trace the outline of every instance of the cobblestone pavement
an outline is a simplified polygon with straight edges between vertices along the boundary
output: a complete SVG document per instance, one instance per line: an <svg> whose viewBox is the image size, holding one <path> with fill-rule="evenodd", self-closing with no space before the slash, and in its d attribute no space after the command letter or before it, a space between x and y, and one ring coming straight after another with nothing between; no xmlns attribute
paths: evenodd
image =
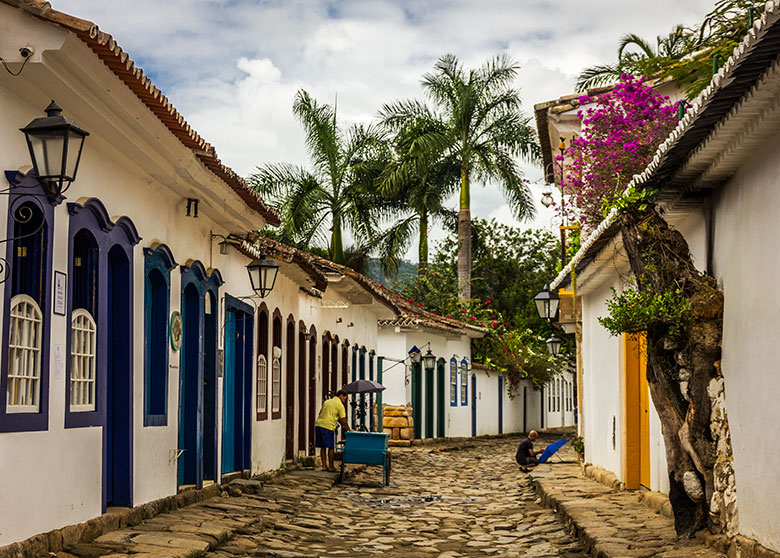
<svg viewBox="0 0 780 558"><path fill-rule="evenodd" d="M573 525L598 533L593 538L583 531L582 539L597 558L706 557L718 556L707 549L675 541L671 521L636 503L636 496L613 492L598 483L575 474L576 465L561 463L541 467L531 475L520 474L513 457L519 438L471 440L452 446L425 446L395 451L390 485L382 488L380 468L366 468L342 485L334 485L335 475L316 471L295 471L266 483L241 480L230 484L223 496L159 515L140 524L104 534L88 544L67 545L58 558L121 558L179 558L204 555L211 558L258 557L276 558L395 557L554 557L571 558L587 555L553 511L540 505L534 483L543 491L546 502L580 518ZM562 451L564 462L575 456L566 448Z"/></svg>
<svg viewBox="0 0 780 558"><path fill-rule="evenodd" d="M494 556L562 557L571 558L584 555L552 511L539 506L531 484L514 463L514 452L518 439L474 441L464 449L453 451L432 447L395 451L390 486L381 488L379 469L369 469L343 485L330 489L305 474L288 475L277 485L265 489L262 495L272 498L286 498L299 494L301 499L264 519L262 527L251 529L209 556L223 558L246 555L269 557L366 557L370 556L407 557L428 556L442 558Z"/></svg>
<svg viewBox="0 0 780 558"><path fill-rule="evenodd" d="M390 485L381 487L381 468L367 468L342 485L334 485L335 475L316 471L297 471L277 478L262 487L248 480L228 485L231 496L211 499L188 507L161 514L142 523L104 534L88 544L71 544L56 555L61 558L92 558L147 557L180 558L205 555L211 558L254 557L302 558L315 557L483 557L554 557L573 558L583 555L578 544L571 538L553 512L538 505L530 479L519 472L512 458L519 439L469 441L458 448L435 446L395 450Z"/></svg>

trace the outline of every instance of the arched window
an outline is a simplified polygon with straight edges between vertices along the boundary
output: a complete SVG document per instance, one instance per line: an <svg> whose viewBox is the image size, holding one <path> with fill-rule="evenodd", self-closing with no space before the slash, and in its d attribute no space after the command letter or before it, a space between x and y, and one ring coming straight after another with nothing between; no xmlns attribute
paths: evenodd
<svg viewBox="0 0 780 558"><path fill-rule="evenodd" d="M72 315L71 330L70 407L70 412L95 411L95 374L97 347L97 327L93 317L86 309L80 308L73 311Z"/></svg>
<svg viewBox="0 0 780 558"><path fill-rule="evenodd" d="M460 367L461 387L461 405L463 406L468 405L468 380L467 376L468 370L468 364L465 359L461 361Z"/></svg>
<svg viewBox="0 0 780 558"><path fill-rule="evenodd" d="M274 313L272 327L272 343L271 376L271 419L280 419L282 414L281 405L281 375L282 365L281 361L282 355L282 321L281 314L277 309Z"/></svg>
<svg viewBox="0 0 780 558"><path fill-rule="evenodd" d="M153 249L145 247L144 322L145 373L144 426L162 426L167 425L168 376L169 354L168 342L169 336L170 285L170 271L176 264L169 249L164 244Z"/></svg>
<svg viewBox="0 0 780 558"><path fill-rule="evenodd" d="M269 317L267 308L263 302L258 311L258 351L256 377L256 420L266 420L268 417L268 361L269 355L268 351L269 339Z"/></svg>
<svg viewBox="0 0 780 558"><path fill-rule="evenodd" d="M272 363L272 393L271 402L272 418L275 418L281 414L281 349L274 347L274 355Z"/></svg>
<svg viewBox="0 0 780 558"><path fill-rule="evenodd" d="M457 362L454 358L450 360L450 374L449 378L450 382L450 402L451 406L457 406L458 387L457 368Z"/></svg>
<svg viewBox="0 0 780 558"><path fill-rule="evenodd" d="M267 417L267 360L264 354L260 354L257 358L257 386L256 401L257 413Z"/></svg>
<svg viewBox="0 0 780 558"><path fill-rule="evenodd" d="M80 230L74 236L71 267L72 303L71 326L69 408L70 412L95 411L95 374L97 355L97 338L98 332L96 320L98 289L98 263L99 251L95 238L86 230Z"/></svg>
<svg viewBox="0 0 780 558"><path fill-rule="evenodd" d="M8 369L7 382L7 413L39 412L40 394L42 335L42 313L36 301L28 295L21 294L14 296L11 300L9 319Z"/></svg>
<svg viewBox="0 0 780 558"><path fill-rule="evenodd" d="M8 200L6 239L3 271L8 275L3 291L3 311L6 319L2 326L0 341L2 364L0 370L0 431L28 431L48 429L49 336L52 294L52 252L54 209L52 204L46 202L42 187L35 178L28 178L19 172L14 179L5 173L11 184Z"/></svg>

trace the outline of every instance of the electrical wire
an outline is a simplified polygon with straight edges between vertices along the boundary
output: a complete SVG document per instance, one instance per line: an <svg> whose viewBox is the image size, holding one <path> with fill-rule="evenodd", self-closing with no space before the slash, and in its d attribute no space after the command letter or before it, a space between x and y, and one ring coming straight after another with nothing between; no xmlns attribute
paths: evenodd
<svg viewBox="0 0 780 558"><path fill-rule="evenodd" d="M0 62L9 74L13 76L19 76L28 62L32 56L28 56L23 62L21 66L17 72L13 72L8 66L5 60L0 56Z"/></svg>

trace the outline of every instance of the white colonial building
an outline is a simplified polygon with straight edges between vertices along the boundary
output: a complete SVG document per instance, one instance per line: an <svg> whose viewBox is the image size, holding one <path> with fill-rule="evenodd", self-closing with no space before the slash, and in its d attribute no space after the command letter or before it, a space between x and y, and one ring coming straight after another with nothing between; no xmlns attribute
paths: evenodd
<svg viewBox="0 0 780 558"><path fill-rule="evenodd" d="M0 368L0 546L96 517L110 508L135 506L223 480L228 475L262 473L313 449L313 424L323 398L358 378L389 380L388 397L401 403L428 398L432 385L444 392L446 424L421 420L426 435L466 436L525 428L498 383L471 365L470 340L482 331L405 305L396 294L354 271L265 238L254 232L280 220L242 179L220 162L213 147L199 136L114 40L91 23L56 11L40 0L0 0L0 55L9 69L0 69L0 157L5 184L0 206L4 217ZM41 117L46 106L54 119L64 116L89 133L80 156L71 149L69 163L79 162L76 178L63 193L37 178L21 128ZM440 362L436 383L412 374L418 390L412 398L405 383L410 347L429 343ZM274 288L261 300L251 285L246 265L265 255L279 266ZM474 403L479 412L476 431L471 426ZM495 401L507 406L503 424ZM39 172L48 172L39 151ZM423 404L419 410L426 418L431 410ZM362 419L375 428L371 414Z"/></svg>
<svg viewBox="0 0 780 558"><path fill-rule="evenodd" d="M748 537L766 549L780 552L780 470L777 466L780 431L773 426L780 421L780 411L772 389L777 375L776 352L779 309L771 294L780 266L771 246L780 231L780 152L777 144L780 115L780 64L778 42L780 35L780 3L768 2L765 12L660 148L644 173L633 178L632 186L660 188L659 200L668 222L685 236L697 267L715 277L725 296L721 368L724 383L713 385L713 397L725 398L733 452L735 492L728 494L728 534ZM613 214L584 241L582 248L550 286L570 294L572 272L576 272L576 293L581 309L581 336L578 340L582 399L580 428L585 440L585 460L615 473L627 488L645 487L667 493L669 485L661 427L649 394L645 375L646 353L630 336L611 337L596 319L607 314L606 301L614 288L620 293L630 272ZM551 131L556 123L547 119L542 136L550 152L557 147L558 132Z"/></svg>

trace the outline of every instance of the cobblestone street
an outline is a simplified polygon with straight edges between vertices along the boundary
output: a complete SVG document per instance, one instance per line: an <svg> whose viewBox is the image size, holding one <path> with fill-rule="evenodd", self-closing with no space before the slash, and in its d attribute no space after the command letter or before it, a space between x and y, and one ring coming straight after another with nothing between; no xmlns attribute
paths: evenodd
<svg viewBox="0 0 780 558"><path fill-rule="evenodd" d="M300 469L265 482L238 480L228 484L222 495L111 531L86 544L65 544L58 558L182 557L205 556L213 558L253 557L280 558L349 557L359 558L372 556L452 558L463 557L575 557L588 555L552 510L541 506L534 488L534 478L552 506L563 508L579 530L583 529L593 556L600 558L716 558L722 555L693 541L677 541L671 520L638 503L636 493L615 491L581 476L572 451L567 445L561 452L563 462L543 466L529 475L521 474L512 457L520 438L510 437L393 450L394 458L390 486L381 487L381 468L351 469L357 473L343 484L334 486L336 474ZM556 438L539 439L542 446Z"/></svg>
<svg viewBox="0 0 780 558"><path fill-rule="evenodd" d="M551 510L540 507L529 478L519 473L513 457L518 438L471 441L455 446L426 446L395 451L390 486L381 487L381 468L365 468L342 485L334 485L336 475L317 471L294 471L262 485L253 481L234 481L222 496L163 514L143 522L101 535L91 543L65 544L65 549L56 555L62 558L83 558L132 556L138 558L149 556L173 558L204 555L215 558L246 556L290 558L301 557L429 556L433 557L526 556L571 558L584 555Z"/></svg>
<svg viewBox="0 0 780 558"><path fill-rule="evenodd" d="M241 536L210 556L223 557L247 554L259 556L301 557L428 556L445 558L463 556L554 556L571 557L584 555L552 512L539 506L530 483L517 469L513 457L516 440L470 442L465 450L449 451L433 447L396 452L390 487L379 486L380 469L369 469L343 485L329 489L326 483L304 473L289 475L273 487L267 486L263 496L288 502L264 520L262 528L253 528L251 535Z"/></svg>

